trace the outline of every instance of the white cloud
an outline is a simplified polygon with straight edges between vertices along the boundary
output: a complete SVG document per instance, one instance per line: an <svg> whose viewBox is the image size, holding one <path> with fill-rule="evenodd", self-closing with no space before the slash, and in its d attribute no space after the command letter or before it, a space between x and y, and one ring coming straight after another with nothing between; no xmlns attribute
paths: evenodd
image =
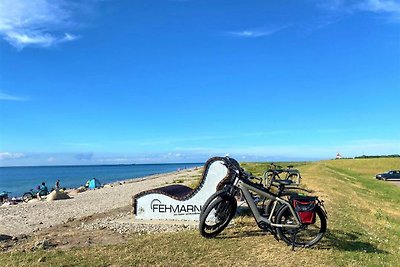
<svg viewBox="0 0 400 267"><path fill-rule="evenodd" d="M256 31L249 30L245 30L243 31L230 32L231 35L239 37L244 37L253 38L265 36L270 34L268 32Z"/></svg>
<svg viewBox="0 0 400 267"><path fill-rule="evenodd" d="M17 101L25 101L28 99L25 97L16 96L5 93L4 92L0 90L0 100Z"/></svg>
<svg viewBox="0 0 400 267"><path fill-rule="evenodd" d="M110 158L98 159L97 162L106 163L131 163L134 161L130 158L122 157L118 157L116 158Z"/></svg>
<svg viewBox="0 0 400 267"><path fill-rule="evenodd" d="M360 0L352 1L332 0L328 1L324 0L325 1L319 1L319 6L323 8L327 9L333 12L341 14L353 14L359 12L368 12L372 13L379 14L390 21L396 23L400 22L400 2L391 0Z"/></svg>
<svg viewBox="0 0 400 267"><path fill-rule="evenodd" d="M368 1L363 1L357 6L361 9L364 9L373 12L380 12L399 13L400 11L400 3L398 2L393 1L377 0L366 0Z"/></svg>
<svg viewBox="0 0 400 267"><path fill-rule="evenodd" d="M301 145L268 145L246 146L227 146L218 148L214 147L181 147L176 149L182 153L196 155L208 154L215 155L224 155L228 153L234 157L241 157L245 156L247 160L266 160L274 158L282 160L285 159L293 160L304 159L310 159L333 158L339 151L343 156L350 157L358 156L363 154L372 155L380 155L399 154L400 150L400 141L396 140L350 140L344 143L333 145L319 145L315 144Z"/></svg>
<svg viewBox="0 0 400 267"><path fill-rule="evenodd" d="M234 31L228 32L229 35L237 37L246 38L255 38L267 36L271 35L277 32L289 27L287 24L286 26L274 27L275 28L265 29L253 29L238 31Z"/></svg>
<svg viewBox="0 0 400 267"><path fill-rule="evenodd" d="M360 2L357 6L356 4L356 8L363 11L367 11L375 13L385 14L389 16L390 16L390 18L398 22L400 22L400 2L393 1L389 0L368 0Z"/></svg>
<svg viewBox="0 0 400 267"><path fill-rule="evenodd" d="M79 38L79 36L74 35L67 33L65 33L65 36L60 40L65 41L73 41Z"/></svg>
<svg viewBox="0 0 400 267"><path fill-rule="evenodd" d="M94 155L94 154L90 152L91 153L79 153L75 155L75 159L80 160L92 160Z"/></svg>
<svg viewBox="0 0 400 267"><path fill-rule="evenodd" d="M21 158L25 156L23 153L16 153L4 152L0 152L0 160L15 159Z"/></svg>
<svg viewBox="0 0 400 267"><path fill-rule="evenodd" d="M1 37L19 50L27 46L46 47L53 46L60 43L74 41L79 37L64 31L76 28L76 24L73 20L73 5L63 0L2 0L0 3L0 33Z"/></svg>
<svg viewBox="0 0 400 267"><path fill-rule="evenodd" d="M70 35L72 34L65 33L64 37L54 37L52 34L38 33L31 32L29 35L24 33L10 32L3 38L7 41L14 46L20 49L26 46L31 45L35 45L43 47L49 47L54 45L60 43L71 41L78 39L78 36Z"/></svg>

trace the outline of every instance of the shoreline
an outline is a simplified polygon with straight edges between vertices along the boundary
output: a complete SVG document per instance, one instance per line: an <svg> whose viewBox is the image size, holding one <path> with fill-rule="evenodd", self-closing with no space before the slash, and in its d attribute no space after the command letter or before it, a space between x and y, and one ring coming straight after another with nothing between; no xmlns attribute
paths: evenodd
<svg viewBox="0 0 400 267"><path fill-rule="evenodd" d="M61 188L74 189L85 185L86 181L96 177L102 184L108 184L155 175L168 173L189 168L202 167L202 164L190 163L181 165L175 164L154 164L132 165L110 165L66 166L40 166L26 167L0 168L0 192L8 192L9 199L13 197L18 198L22 197L24 193L34 190L43 182L45 182L50 191L53 189L57 180L61 181Z"/></svg>
<svg viewBox="0 0 400 267"><path fill-rule="evenodd" d="M39 167L37 168L46 167L89 167L108 166L138 166L145 165L143 166L154 165L183 165L187 164L190 165L199 164L199 166L203 166L206 162L200 163L202 162L190 162L188 163L179 162L175 163L142 163L122 164L98 164L78 165L36 165L32 166L28 165L6 166L0 166L0 168L34 168Z"/></svg>
<svg viewBox="0 0 400 267"><path fill-rule="evenodd" d="M0 207L0 234L15 236L23 234L29 235L38 231L75 220L80 219L94 215L108 212L119 208L131 206L131 202L132 196L142 191L151 189L176 182L177 180L189 183L195 180L202 172L202 168L193 168L179 171L123 180L107 184L108 186L93 190L88 190L74 195L70 195L71 199L51 201L42 201L23 203Z"/></svg>

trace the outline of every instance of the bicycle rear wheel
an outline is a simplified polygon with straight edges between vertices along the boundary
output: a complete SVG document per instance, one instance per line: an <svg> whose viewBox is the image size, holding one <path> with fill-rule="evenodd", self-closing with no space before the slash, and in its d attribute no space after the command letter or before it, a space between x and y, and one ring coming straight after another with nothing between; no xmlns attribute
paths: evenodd
<svg viewBox="0 0 400 267"><path fill-rule="evenodd" d="M294 184L298 184L296 185L300 184L301 180L301 178L300 174L295 173L291 173L293 174L288 175L287 180L291 180Z"/></svg>
<svg viewBox="0 0 400 267"><path fill-rule="evenodd" d="M279 238L289 245L293 245L296 247L310 247L314 245L320 241L325 233L327 229L327 220L320 206L316 206L316 221L314 224L306 225L302 225L300 229L296 229L281 227L276 228ZM289 206L285 206L278 214L276 218L276 224L295 224L295 220L292 213L290 211ZM296 234L294 241L293 239L293 235Z"/></svg>
<svg viewBox="0 0 400 267"><path fill-rule="evenodd" d="M208 238L215 237L224 230L234 216L236 212L237 205L236 201L233 197L227 196L217 196L200 215L199 231L202 236Z"/></svg>

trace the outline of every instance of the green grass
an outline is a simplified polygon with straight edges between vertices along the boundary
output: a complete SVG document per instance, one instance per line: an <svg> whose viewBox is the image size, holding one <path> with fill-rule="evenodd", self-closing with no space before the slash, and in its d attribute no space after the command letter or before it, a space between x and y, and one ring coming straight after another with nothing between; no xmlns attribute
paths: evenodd
<svg viewBox="0 0 400 267"><path fill-rule="evenodd" d="M174 179L172 183L174 184L178 184L183 183L186 181L183 179Z"/></svg>
<svg viewBox="0 0 400 267"><path fill-rule="evenodd" d="M271 236L263 234L255 230L245 218L238 227L232 227L215 239L204 239L195 231L181 233L137 235L133 236L130 242L126 244L86 248L75 248L67 251L53 250L48 252L41 250L27 253L23 252L6 253L1 256L2 266L44 266L37 262L39 258L46 257L45 264L51 266L133 266L139 265L150 266L219 266L228 264L250 266L274 266L275 262L282 256L283 251L286 255L281 260L291 266L298 262L304 265L313 262L323 264L316 254L311 258L307 256L309 252L302 249L295 252L291 252L290 248L275 241ZM286 257L291 253L298 256L294 257Z"/></svg>
<svg viewBox="0 0 400 267"><path fill-rule="evenodd" d="M272 236L259 231L252 217L246 216L236 218L234 226L226 230L216 239L204 239L195 231L176 233L133 235L127 243L117 245L76 248L63 251L55 249L49 251L9 252L0 254L0 266L83 266L217 266L226 265L241 266L360 266L399 266L400 258L400 188L386 182L378 181L373 177L376 173L400 167L400 159L360 159L356 160L337 160L308 163L298 163L294 165L302 171L303 182L307 187L315 190L315 194L323 198L328 214L328 233L314 249L298 249L293 251L282 242L277 242ZM268 165L267 163L242 163L245 168L257 175L261 175ZM45 263L38 263L39 257L45 257Z"/></svg>
<svg viewBox="0 0 400 267"><path fill-rule="evenodd" d="M326 201L326 205L329 212L329 227L330 231L327 237L328 245L333 247L333 257L337 265L372 266L397 266L400 261L400 207L400 188L388 183L376 180L374 175L385 170L398 167L400 163L399 159L362 159L357 160L340 160L319 162L306 167L303 173L310 173L305 180L309 188L318 188L320 194Z"/></svg>
<svg viewBox="0 0 400 267"><path fill-rule="evenodd" d="M249 171L254 175L258 176L262 176L265 171L271 166L270 163L260 162L256 163L252 163L242 162L244 163L240 163L241 167ZM284 168L291 165L295 168L297 169L302 166L312 163L308 162L275 162L274 164L278 166L282 166Z"/></svg>

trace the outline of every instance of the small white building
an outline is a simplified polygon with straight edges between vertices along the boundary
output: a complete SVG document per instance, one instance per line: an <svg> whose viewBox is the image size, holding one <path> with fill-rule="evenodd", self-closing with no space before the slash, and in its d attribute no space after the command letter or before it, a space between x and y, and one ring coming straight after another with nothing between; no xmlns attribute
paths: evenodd
<svg viewBox="0 0 400 267"><path fill-rule="evenodd" d="M343 158L341 154L339 153L337 153L336 158L337 159L342 159Z"/></svg>

